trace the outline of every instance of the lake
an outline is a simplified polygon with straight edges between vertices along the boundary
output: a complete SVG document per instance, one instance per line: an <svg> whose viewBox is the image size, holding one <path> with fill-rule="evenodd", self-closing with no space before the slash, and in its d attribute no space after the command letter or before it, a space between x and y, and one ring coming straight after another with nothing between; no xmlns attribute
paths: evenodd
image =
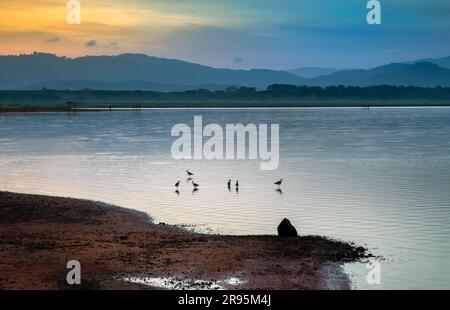
<svg viewBox="0 0 450 310"><path fill-rule="evenodd" d="M295 108L289 109L153 109L138 111L0 114L0 190L94 199L147 212L155 221L182 225L198 231L228 234L276 234L276 227L283 217L289 218L301 234L323 235L365 245L376 255L381 255L381 285L369 285L366 281L366 264L352 264L345 267L355 288L374 289L400 289L450 288L450 108L374 108L367 110L356 108ZM280 162L277 170L261 171L259 160L174 160L171 155L171 145L176 138L170 135L171 127L178 123L192 124L195 115L201 115L205 124L214 122L224 126L229 123L277 123L280 127ZM193 172L195 182L200 184L200 190L193 193L191 183L186 180L186 168ZM227 190L226 183L229 178L240 183L239 192ZM281 178L285 179L280 192L273 183ZM181 184L177 195L174 184L179 180Z"/></svg>

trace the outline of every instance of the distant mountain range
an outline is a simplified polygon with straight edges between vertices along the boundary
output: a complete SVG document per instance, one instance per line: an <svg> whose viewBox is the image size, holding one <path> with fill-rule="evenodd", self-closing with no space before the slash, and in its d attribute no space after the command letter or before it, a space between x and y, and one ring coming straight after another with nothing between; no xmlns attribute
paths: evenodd
<svg viewBox="0 0 450 310"><path fill-rule="evenodd" d="M217 90L223 90L234 85L222 85L208 84L188 85L166 84L161 84L145 81L134 81L132 80L126 81L108 82L102 81L80 80L52 80L48 81L39 82L20 87L16 90L39 90L43 89L62 90L84 90L88 89L95 90L108 90L112 91L116 90L127 91L133 91L137 90L142 91L157 91L161 92L180 91L203 89L207 89L212 91Z"/></svg>
<svg viewBox="0 0 450 310"><path fill-rule="evenodd" d="M242 70L220 69L173 59L158 58L139 54L124 54L117 56L88 56L75 58L58 57L52 54L34 53L30 55L10 56L0 56L0 89L21 89L32 88L39 84L50 89L57 81L65 81L57 83L66 87L69 81L75 85L81 81L85 81L82 87L90 85L87 81L94 83L101 82L111 88L115 82L115 87L129 87L128 81L138 81L155 83L155 90L160 90L157 84L171 85L177 88L184 85L197 88L207 84L220 85L245 85L264 88L273 83L300 84L301 79L287 72L262 69Z"/></svg>
<svg viewBox="0 0 450 310"><path fill-rule="evenodd" d="M310 67L301 67L303 68L299 68L286 71L299 77L306 78L312 78L316 77L330 74L339 71L339 69L331 68Z"/></svg>
<svg viewBox="0 0 450 310"><path fill-rule="evenodd" d="M140 54L124 54L116 56L88 56L76 58L58 57L52 54L34 53L29 55L9 56L0 56L0 90L34 90L43 88L61 90L95 89L106 90L181 91L191 89L204 89L215 90L224 89L230 86L245 86L263 89L272 84L285 84L315 86L343 85L348 86L392 85L435 87L434 86L450 86L450 57L389 64L371 69L341 70L330 68L316 68L312 67L281 71L265 69L237 70L215 68L173 59L158 58Z"/></svg>
<svg viewBox="0 0 450 310"><path fill-rule="evenodd" d="M450 69L450 56L448 57L439 58L431 59L432 58L427 59L423 59L411 62L408 63L412 64L410 63L425 62L429 62L435 64L444 68Z"/></svg>
<svg viewBox="0 0 450 310"><path fill-rule="evenodd" d="M400 63L396 63L382 66L366 70L349 70L339 71L331 74L310 79L307 81L306 85L311 86L329 86L333 85L356 86L386 85L403 86L419 86L423 87L450 86L450 70L439 66L430 62L418 62L413 64Z"/></svg>

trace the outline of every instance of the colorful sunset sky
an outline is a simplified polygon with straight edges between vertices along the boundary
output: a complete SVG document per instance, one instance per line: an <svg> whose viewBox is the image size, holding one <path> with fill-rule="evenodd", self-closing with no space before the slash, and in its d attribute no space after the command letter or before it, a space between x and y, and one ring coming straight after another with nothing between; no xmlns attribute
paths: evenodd
<svg viewBox="0 0 450 310"><path fill-rule="evenodd" d="M32 1L0 0L0 54L19 54L37 51L69 56L133 53L142 53L160 57L175 58L217 67L287 69L306 66L345 68L367 68L386 63L450 55L450 0L382 0L382 25L373 26L366 24L366 0L138 0L81 0L81 25L70 25L66 23L67 0L36 0Z"/></svg>

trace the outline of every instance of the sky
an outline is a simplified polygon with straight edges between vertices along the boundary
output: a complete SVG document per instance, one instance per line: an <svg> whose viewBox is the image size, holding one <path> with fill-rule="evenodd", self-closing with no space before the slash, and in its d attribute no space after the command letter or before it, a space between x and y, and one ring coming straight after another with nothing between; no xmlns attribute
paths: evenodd
<svg viewBox="0 0 450 310"><path fill-rule="evenodd" d="M216 67L243 69L257 68L290 69L301 67L367 68L388 63L427 58L450 56L450 0L381 0L382 15L382 25L370 25L366 23L367 0L127 0L81 0L81 25L69 25L66 21L68 0L0 0L0 54L25 54L37 51L72 57L88 55L115 55L123 53L141 53L159 57L174 58Z"/></svg>

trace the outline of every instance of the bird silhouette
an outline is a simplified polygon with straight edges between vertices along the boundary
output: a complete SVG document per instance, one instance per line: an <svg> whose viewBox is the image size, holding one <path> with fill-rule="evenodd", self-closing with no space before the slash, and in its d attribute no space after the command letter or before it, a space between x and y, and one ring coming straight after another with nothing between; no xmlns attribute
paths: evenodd
<svg viewBox="0 0 450 310"><path fill-rule="evenodd" d="M194 175L194 174L187 170L186 171L186 172L189 178L190 177Z"/></svg>
<svg viewBox="0 0 450 310"><path fill-rule="evenodd" d="M283 179L281 179L273 184L278 185L279 188L281 184L282 184L283 180Z"/></svg>
<svg viewBox="0 0 450 310"><path fill-rule="evenodd" d="M176 182L174 186L177 188L179 187L180 183L180 181L177 181L177 184Z"/></svg>
<svg viewBox="0 0 450 310"><path fill-rule="evenodd" d="M200 185L198 184L193 181L192 182L192 186L193 184L194 188L196 188Z"/></svg>

